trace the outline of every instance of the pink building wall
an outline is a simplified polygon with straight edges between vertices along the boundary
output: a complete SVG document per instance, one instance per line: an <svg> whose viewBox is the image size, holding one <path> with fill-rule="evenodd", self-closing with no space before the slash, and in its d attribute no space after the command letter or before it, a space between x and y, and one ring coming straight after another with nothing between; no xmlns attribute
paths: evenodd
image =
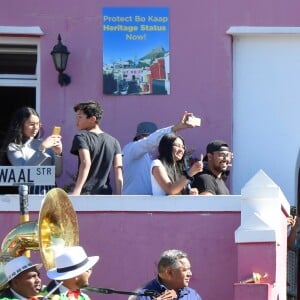
<svg viewBox="0 0 300 300"><path fill-rule="evenodd" d="M151 119L160 126L167 126L178 121L184 110L192 111L202 118L202 127L182 132L188 148L195 148L197 155L204 151L208 140L220 138L232 143L232 39L226 32L230 26L300 26L299 12L300 2L293 0L288 2L280 0L250 1L228 0L225 6L223 1L197 1L162 0L158 3L148 0L143 1L95 0L84 2L77 0L28 1L2 0L0 4L0 26L40 26L44 33L40 38L41 70L41 90L40 99L41 115L45 130L49 132L53 125L62 125L65 171L58 183L62 186L70 181L68 173L74 174L77 164L75 158L69 154L72 138L76 132L73 105L82 100L94 98L102 102L104 109L103 128L120 140L122 146L132 139L138 122ZM84 208L78 209L81 242L90 254L100 255L101 259L91 279L91 284L102 287L131 290L153 277L158 256L164 248L177 247L187 251L190 255L194 275L190 285L196 288L205 300L232 299L241 291L233 287L248 272L237 268L239 256L248 251L238 250L234 240L234 232L240 224L240 214L237 201L233 209L226 207L227 203L215 202L210 199L209 209L203 209L202 199L199 207L192 212L187 212L188 200L179 206L181 212L155 211L156 201L143 212L129 211L127 200L118 211L103 210L102 206L91 213ZM154 95L140 96L106 96L102 94L102 48L101 15L102 7L115 6L153 6L153 4L170 7L170 70L171 96ZM62 41L71 53L66 72L72 76L72 83L66 87L59 87L50 52L57 41L58 32L62 34ZM1 238L19 221L18 210L14 212L0 212L1 226ZM264 261L253 257L249 262L258 266L263 265ZM124 296L101 296L101 298L124 299ZM37 216L38 202L31 215L32 219ZM265 292L270 286L254 286ZM266 248L274 249L274 245L266 244ZM113 205L110 197L106 202ZM166 197L160 205L165 206ZM84 205L90 205L85 200Z"/></svg>
<svg viewBox="0 0 300 300"><path fill-rule="evenodd" d="M133 0L127 1L115 0L111 1L95 0L84 2L77 0L54 1L18 0L2 0L0 4L0 26L40 26L44 33L40 40L41 58L41 118L47 133L53 125L61 125L65 152L64 161L68 167L58 182L62 186L71 181L68 173L75 173L77 163L74 156L69 155L72 138L76 131L72 107L81 100L95 98L102 102L104 109L103 128L120 140L122 146L132 139L138 122L145 120L151 120L164 127L177 121L184 110L192 111L203 119L201 128L182 132L188 148L195 148L197 155L205 150L206 143L213 138L222 138L232 143L232 39L226 32L230 26L300 26L299 14L300 3L294 0L288 2L282 0L248 1L228 0L225 6L223 1L203 2L196 0L191 0L187 3L179 0L165 0L155 3L149 0L141 1ZM170 7L170 65L171 95L123 96L106 96L102 94L102 48L101 13L102 7L115 6L153 6L153 5ZM62 34L62 41L71 52L66 72L72 77L72 83L66 87L60 87L57 82L57 73L54 69L50 53L57 40L58 33Z"/></svg>
<svg viewBox="0 0 300 300"><path fill-rule="evenodd" d="M115 290L133 291L154 277L156 273L156 263L161 253L167 249L177 248L187 252L191 259L193 276L189 286L196 288L204 300L211 300L220 298L233 299L233 285L237 279L237 247L234 241L234 232L240 224L240 212L205 212L197 211L191 212L157 211L103 211L77 212L80 235L80 244L86 248L88 255L100 255L100 262L94 267L90 282L91 286L117 289ZM0 231L0 242L11 229L19 223L19 216L17 212L7 214L0 211L0 218L3 225ZM123 295L100 295L92 293L93 299L128 299ZM39 215L35 212L30 212L30 220L37 220ZM39 260L38 252L32 251L34 260ZM49 282L43 273L44 283ZM81 201L89 201L89 199L81 199ZM106 197L106 201L112 201Z"/></svg>
<svg viewBox="0 0 300 300"><path fill-rule="evenodd" d="M249 297L258 288L252 284L240 285L239 282L251 276L253 272L268 272L269 276L263 283L271 286L262 285L255 300L277 300L277 295L285 294L286 280L286 211L282 209L280 225L281 239L263 242L241 243L236 242L235 233L241 225L241 196L185 196L153 197L134 196L130 197L120 196L79 196L71 198L78 219L80 244L85 247L89 255L100 255L100 261L94 268L90 283L94 287L108 288L124 291L133 291L156 275L156 264L160 254L167 249L178 248L188 253L191 261L193 275L190 286L195 288L205 300L225 299L229 300L252 299L238 296ZM4 239L8 231L19 224L18 197L12 196L1 196L0 201L0 216L1 222L0 241ZM38 220L38 213L42 198L38 196L29 196L30 220ZM104 295L92 293L92 299L128 299L123 295ZM38 251L31 251L34 260L41 260ZM44 283L48 282L47 277L43 274Z"/></svg>

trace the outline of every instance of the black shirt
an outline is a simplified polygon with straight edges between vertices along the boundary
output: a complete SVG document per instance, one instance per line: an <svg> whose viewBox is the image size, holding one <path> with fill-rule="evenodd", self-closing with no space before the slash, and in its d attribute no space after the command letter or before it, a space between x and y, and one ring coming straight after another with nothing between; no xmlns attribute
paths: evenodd
<svg viewBox="0 0 300 300"><path fill-rule="evenodd" d="M230 193L223 179L215 176L209 169L205 168L202 173L197 173L194 177L194 179L192 183L192 187L197 188L199 192L200 193L205 192L209 192L215 195L229 195Z"/></svg>

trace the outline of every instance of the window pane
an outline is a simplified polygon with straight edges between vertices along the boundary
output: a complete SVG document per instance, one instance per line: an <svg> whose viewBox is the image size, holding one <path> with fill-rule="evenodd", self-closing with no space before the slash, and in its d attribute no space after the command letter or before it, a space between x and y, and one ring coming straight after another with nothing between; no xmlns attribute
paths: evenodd
<svg viewBox="0 0 300 300"><path fill-rule="evenodd" d="M0 45L0 74L29 74L31 75L36 73L37 55L37 46L15 45Z"/></svg>

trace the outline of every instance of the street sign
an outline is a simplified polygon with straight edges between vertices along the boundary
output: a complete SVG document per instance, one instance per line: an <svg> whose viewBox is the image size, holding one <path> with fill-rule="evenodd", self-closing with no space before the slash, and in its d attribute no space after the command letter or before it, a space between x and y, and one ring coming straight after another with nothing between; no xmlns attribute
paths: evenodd
<svg viewBox="0 0 300 300"><path fill-rule="evenodd" d="M0 169L0 186L17 186L22 184L31 185L55 185L55 166L2 166Z"/></svg>

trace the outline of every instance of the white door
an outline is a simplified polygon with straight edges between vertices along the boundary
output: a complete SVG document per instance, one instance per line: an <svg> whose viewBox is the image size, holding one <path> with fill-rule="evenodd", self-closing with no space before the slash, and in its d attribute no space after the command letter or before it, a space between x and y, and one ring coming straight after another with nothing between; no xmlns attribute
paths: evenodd
<svg viewBox="0 0 300 300"><path fill-rule="evenodd" d="M298 155L300 147L300 28L280 27L231 27L227 33L233 35L233 145L234 157L232 173L232 186L234 194L240 194L243 187L247 182L251 178L261 169L279 186L291 205L296 204L298 177Z"/></svg>

